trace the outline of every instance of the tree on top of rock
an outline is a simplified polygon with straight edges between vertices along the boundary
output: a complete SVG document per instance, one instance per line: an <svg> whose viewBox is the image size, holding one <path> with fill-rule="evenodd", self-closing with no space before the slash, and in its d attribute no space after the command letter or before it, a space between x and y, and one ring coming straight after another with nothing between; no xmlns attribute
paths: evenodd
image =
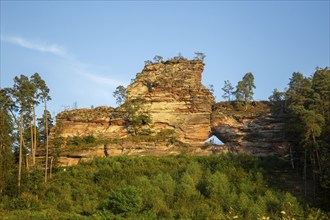
<svg viewBox="0 0 330 220"><path fill-rule="evenodd" d="M204 53L200 52L195 52L195 56L194 59L204 61L204 60L206 56Z"/></svg>
<svg viewBox="0 0 330 220"><path fill-rule="evenodd" d="M173 58L174 60L178 60L185 59L182 55L183 54L179 53L178 56L174 56Z"/></svg>
<svg viewBox="0 0 330 220"><path fill-rule="evenodd" d="M231 100L231 98L234 92L234 88L230 82L228 81L230 80L228 80L224 81L225 84L223 88L222 89L224 92L225 93L221 96L225 99L228 99L229 103Z"/></svg>
<svg viewBox="0 0 330 220"><path fill-rule="evenodd" d="M163 57L158 55L157 55L152 59L157 63L159 63L163 61Z"/></svg>
<svg viewBox="0 0 330 220"><path fill-rule="evenodd" d="M119 105L123 104L125 102L126 98L127 89L124 86L120 85L119 85L113 93L114 98L116 99L116 103Z"/></svg>
<svg viewBox="0 0 330 220"><path fill-rule="evenodd" d="M245 103L246 109L247 107L248 101L251 101L253 98L253 93L254 95L253 89L257 88L256 87L254 83L254 77L252 73L250 72L249 72L245 74L242 80L243 81L239 81L236 87L235 95L237 100L240 101L244 101Z"/></svg>

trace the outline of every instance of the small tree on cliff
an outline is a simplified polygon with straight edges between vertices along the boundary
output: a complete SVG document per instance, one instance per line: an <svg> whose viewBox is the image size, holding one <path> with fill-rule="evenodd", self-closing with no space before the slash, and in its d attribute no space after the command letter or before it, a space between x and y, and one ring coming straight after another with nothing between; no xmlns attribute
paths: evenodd
<svg viewBox="0 0 330 220"><path fill-rule="evenodd" d="M213 84L209 84L207 88L212 95L214 96L214 85Z"/></svg>
<svg viewBox="0 0 330 220"><path fill-rule="evenodd" d="M236 87L235 95L237 100L239 101L243 101L245 102L246 110L247 108L248 101L251 101L253 98L253 93L254 95L253 89L257 88L256 87L254 83L254 77L252 73L250 72L249 72L245 74L242 80L243 81L239 81Z"/></svg>
<svg viewBox="0 0 330 220"><path fill-rule="evenodd" d="M285 94L284 92L280 92L278 89L274 89L272 92L272 95L268 98L269 100L272 104L272 108L275 113L278 113L284 111L284 106L285 108L284 102Z"/></svg>
<svg viewBox="0 0 330 220"><path fill-rule="evenodd" d="M222 89L224 92L225 93L221 96L225 99L228 99L229 103L231 100L231 96L232 96L234 92L234 88L230 82L228 81L230 80L227 80L223 82L225 83L225 84L223 88Z"/></svg>
<svg viewBox="0 0 330 220"><path fill-rule="evenodd" d="M178 55L173 57L174 60L178 60L185 59L180 52Z"/></svg>
<svg viewBox="0 0 330 220"><path fill-rule="evenodd" d="M163 57L158 55L157 55L152 59L157 63L159 63L163 61Z"/></svg>
<svg viewBox="0 0 330 220"><path fill-rule="evenodd" d="M204 53L200 52L195 52L195 56L194 59L204 61L204 60L206 56Z"/></svg>
<svg viewBox="0 0 330 220"><path fill-rule="evenodd" d="M145 110L142 105L142 100L138 99L127 101L126 101L124 105L123 105L126 111L126 114L125 119L127 124L127 128L129 132L133 135L141 135L150 134L150 128L151 118L150 114L146 111Z"/></svg>
<svg viewBox="0 0 330 220"><path fill-rule="evenodd" d="M113 93L113 97L116 99L116 103L119 105L123 104L125 102L126 98L127 89L124 86L120 85L119 85Z"/></svg>
<svg viewBox="0 0 330 220"><path fill-rule="evenodd" d="M147 60L143 62L146 64L144 65L148 65L152 64L152 61L151 60Z"/></svg>

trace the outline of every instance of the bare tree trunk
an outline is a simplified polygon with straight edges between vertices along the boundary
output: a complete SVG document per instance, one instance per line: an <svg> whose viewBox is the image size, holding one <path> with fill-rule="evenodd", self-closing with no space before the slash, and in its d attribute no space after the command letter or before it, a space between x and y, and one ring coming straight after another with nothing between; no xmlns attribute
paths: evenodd
<svg viewBox="0 0 330 220"><path fill-rule="evenodd" d="M31 149L32 159L32 163L34 166L35 159L34 154L35 156L34 151L34 134L33 130L32 121L30 121L30 128L31 142Z"/></svg>
<svg viewBox="0 0 330 220"><path fill-rule="evenodd" d="M45 126L46 142L46 157L45 172L45 183L47 182L47 178L48 162L48 152L49 154L48 149L48 123L47 110L46 99L44 99L45 107Z"/></svg>
<svg viewBox="0 0 330 220"><path fill-rule="evenodd" d="M49 176L50 180L52 177L52 173L53 163L53 159L55 158L51 157L50 166L50 171Z"/></svg>
<svg viewBox="0 0 330 220"><path fill-rule="evenodd" d="M18 195L20 195L21 184L21 180L22 164L22 156L23 140L23 112L21 112L21 116L19 128L20 143L19 146L19 156L18 173L18 182L17 186L18 191Z"/></svg>
<svg viewBox="0 0 330 220"><path fill-rule="evenodd" d="M30 174L29 163L28 159L29 161L29 157L27 154L25 158L26 164L26 168L28 176L28 185L30 185Z"/></svg>
<svg viewBox="0 0 330 220"><path fill-rule="evenodd" d="M316 130L312 129L312 135L313 143L312 148L313 146L312 153L312 157L313 161L312 159L313 165L313 196L315 200L316 196L316 172L315 174L316 170L316 142L315 131Z"/></svg>
<svg viewBox="0 0 330 220"><path fill-rule="evenodd" d="M315 149L316 153L316 156L319 168L319 175L322 176L322 170L320 158L319 154L318 149Z"/></svg>
<svg viewBox="0 0 330 220"><path fill-rule="evenodd" d="M310 159L312 163L313 168L312 169L313 186L313 197L315 200L316 192L316 181L315 166L315 162L314 149L312 149L312 153L310 155Z"/></svg>
<svg viewBox="0 0 330 220"><path fill-rule="evenodd" d="M293 169L295 168L294 165L294 161L293 157L292 148L290 144L290 153L291 161L291 165Z"/></svg>
<svg viewBox="0 0 330 220"><path fill-rule="evenodd" d="M304 157L304 194L306 198L307 195L307 163L306 165L307 161L307 151L305 148Z"/></svg>
<svg viewBox="0 0 330 220"><path fill-rule="evenodd" d="M37 136L36 121L36 117L35 106L33 106L33 113L34 117L33 115L34 119L33 118L34 122L34 137L33 135L34 141L33 140L34 145L34 149L33 154L34 152L33 157L33 166L35 166L35 158L36 154L37 142Z"/></svg>

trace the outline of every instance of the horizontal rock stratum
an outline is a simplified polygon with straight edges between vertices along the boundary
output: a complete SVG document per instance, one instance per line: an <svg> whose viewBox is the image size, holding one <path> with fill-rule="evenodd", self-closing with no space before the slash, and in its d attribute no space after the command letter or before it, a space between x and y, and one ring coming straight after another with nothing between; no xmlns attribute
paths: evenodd
<svg viewBox="0 0 330 220"><path fill-rule="evenodd" d="M180 60L171 60L164 62L147 65L141 72L137 74L133 83L128 86L126 102L125 104L116 109L109 107L99 107L92 109L78 109L59 113L56 118L57 123L54 129L61 137L94 135L95 137L110 138L124 138L131 135L130 126L127 114L127 108L133 106L140 109L137 111L146 112L151 118L151 122L148 128L151 132L156 133L164 129L171 129L175 130L180 141L194 146L202 144L211 134L210 119L214 102L214 98L207 88L201 83L202 73L204 69L204 65L202 61L198 60Z"/></svg>
<svg viewBox="0 0 330 220"><path fill-rule="evenodd" d="M108 156L107 150L113 155L124 154L126 148L137 149L131 155L153 150L159 154L159 150L174 147L169 143L158 143L134 142L134 136L154 136L161 137L163 130L175 135L175 139L189 148L200 150L192 152L199 152L204 151L200 148L210 136L215 135L226 145L221 148L238 152L248 152L259 155L284 155L287 150L287 144L284 140L284 125L282 116L272 114L268 102L254 102L247 111L243 108L236 110L231 103L215 103L213 95L201 82L204 63L200 60L192 60L180 59L150 64L145 66L141 73L137 74L135 80L127 87L127 95L125 103L117 108L113 108L104 106L91 109L79 109L61 112L56 116L56 125L52 130L53 139L57 137L77 137L92 136L98 139L121 140L117 144L112 142L107 145L112 147L106 147L100 144L91 149L68 153L66 155L75 155L74 158L93 156ZM64 153L68 150L62 146Z"/></svg>

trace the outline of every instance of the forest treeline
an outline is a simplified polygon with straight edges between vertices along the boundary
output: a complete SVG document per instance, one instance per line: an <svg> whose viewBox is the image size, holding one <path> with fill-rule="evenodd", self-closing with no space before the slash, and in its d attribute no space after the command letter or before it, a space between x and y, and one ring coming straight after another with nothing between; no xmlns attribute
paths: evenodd
<svg viewBox="0 0 330 220"><path fill-rule="evenodd" d="M49 89L44 81L38 73L34 73L30 78L24 75L14 77L14 85L9 88L4 88L0 90L0 168L0 196L5 195L14 195L19 196L21 193L21 189L26 183L26 178L30 177L31 172L37 169L36 165L36 149L42 147L46 152L44 164L45 170L45 176L44 181L47 182L48 176L48 142L49 130L53 123L51 116L47 108L47 102L51 99L49 95ZM42 118L37 118L36 113L36 107L42 104L44 109ZM17 180L15 185L14 179Z"/></svg>
<svg viewBox="0 0 330 220"><path fill-rule="evenodd" d="M273 105L273 114L287 113L286 128L286 139L290 141L292 153L294 158L292 166L296 166L298 170L302 173L305 184L304 191L305 196L311 196L316 200L322 200L325 202L329 201L330 195L330 70L327 68L318 68L311 77L306 77L302 74L298 72L294 72L289 82L288 90L281 92L275 89L269 98ZM312 180L312 185L308 185L308 180ZM310 190L307 188L313 188Z"/></svg>
<svg viewBox="0 0 330 220"><path fill-rule="evenodd" d="M301 174L304 182L304 196L315 202L326 204L330 198L330 70L327 68L316 68L316 71L310 77L305 77L302 73L294 72L289 80L288 88L283 91L279 91L278 89L274 89L269 99L273 115L280 115L285 118L285 138L290 144L291 165ZM232 108L237 108L240 102L244 101L245 109L248 112L248 105L253 99L254 78L252 73L247 73L243 78L243 80L238 82L235 90L231 83L227 79L223 88L223 98L228 100ZM237 99L231 100L232 95Z"/></svg>

